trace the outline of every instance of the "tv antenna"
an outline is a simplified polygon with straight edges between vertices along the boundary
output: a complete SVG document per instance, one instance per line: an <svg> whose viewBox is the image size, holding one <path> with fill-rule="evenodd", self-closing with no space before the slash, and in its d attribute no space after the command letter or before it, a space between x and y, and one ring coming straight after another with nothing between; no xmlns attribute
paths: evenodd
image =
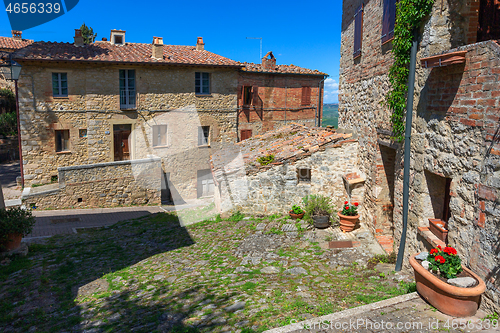
<svg viewBox="0 0 500 333"><path fill-rule="evenodd" d="M262 59L262 37L246 37L246 39L256 39L260 40L260 59Z"/></svg>

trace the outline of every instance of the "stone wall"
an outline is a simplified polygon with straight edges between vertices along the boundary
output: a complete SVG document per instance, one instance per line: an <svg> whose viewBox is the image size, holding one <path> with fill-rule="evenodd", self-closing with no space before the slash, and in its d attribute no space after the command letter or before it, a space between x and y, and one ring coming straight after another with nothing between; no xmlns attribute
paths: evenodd
<svg viewBox="0 0 500 333"><path fill-rule="evenodd" d="M296 75L256 73L240 72L238 78L238 108L240 112L238 120L238 135L241 135L241 130L252 130L252 136L258 135L271 130L285 126L291 122L299 123L309 127L315 126L317 117L320 91L319 86L323 76ZM243 106L243 88L245 85L257 90L258 97L252 99L252 104L248 106ZM310 87L310 104L306 105L302 105L302 86ZM322 107L319 108L320 115L322 111Z"/></svg>
<svg viewBox="0 0 500 333"><path fill-rule="evenodd" d="M152 153L151 150L144 154L142 142L152 144L152 133L149 128L156 118L160 119L166 114L177 114L194 110L197 120L189 125L170 117L168 127L173 132L191 133L196 139L198 134L192 131L194 124L211 126L211 142L236 142L236 133L235 126L237 73L236 69L201 67L136 66L101 64L70 64L32 63L23 61L23 74L19 82L20 92L21 128L25 177L26 185L48 183L53 176L57 175L57 167L110 162L114 160L113 133L113 124L131 124L133 133L129 141L132 159L140 158ZM119 99L119 69L136 69L137 110L120 110ZM184 178L196 177L197 170L209 168L207 163L209 154L206 150L202 154L194 153L197 157L194 161L182 159L164 160L165 173L172 169L181 172L178 182L185 183ZM68 79L68 97L62 98L52 97L52 72L66 72ZM194 93L194 79L196 71L209 72L211 81L211 94L201 96ZM69 150L64 152L55 152L55 130L69 129ZM196 188L188 188L180 194L185 199L196 198ZM193 139L185 139L189 142L182 146L183 151L191 151ZM177 176L172 174L172 180Z"/></svg>
<svg viewBox="0 0 500 333"><path fill-rule="evenodd" d="M131 161L125 161L102 163L58 168L58 184L33 188L23 193L23 204L40 209L52 208L56 209L69 208L102 207L111 207L121 205L146 204L160 204L161 178L161 158L150 158Z"/></svg>
<svg viewBox="0 0 500 333"><path fill-rule="evenodd" d="M342 177L348 173L357 172L357 163L358 143L354 140L343 144L320 148L320 150L307 157L294 161L285 161L276 166L272 164L268 167L252 173L248 173L237 150L233 152L234 158L224 173L218 172L214 176L217 182L216 193L216 205L221 212L238 210L250 214L260 214L287 213L294 204L302 205L302 197L311 194L320 194L328 196L337 207L341 207L347 196L346 188ZM360 202L360 211L364 210L363 206L364 186L354 186L351 192L353 202ZM302 168L311 169L311 181L298 181L298 171Z"/></svg>
<svg viewBox="0 0 500 333"><path fill-rule="evenodd" d="M409 226L405 251L407 255L424 249L424 244L418 236L417 227L428 224L428 218L440 217L436 180L444 185L447 178L451 179L451 192L449 230L449 242L458 248L465 263L485 279L488 289L484 304L489 309L500 309L498 294L500 263L498 257L498 229L497 194L499 189L496 180L498 168L497 144L494 137L498 124L499 59L498 44L491 41L468 46L462 46L475 41L472 30L477 22L476 2L463 1L435 2L431 15L426 19L420 32L422 37L417 55L417 69L414 98L410 184ZM395 247L400 243L402 226L403 146L390 140L390 112L384 105L385 93L389 88L387 73L392 63L391 42L381 45L380 40L383 1L365 1L362 56L354 61L352 54L354 26L353 14L360 1L344 0L342 32L339 108L339 127L355 130L359 135L360 148L359 167L366 175L365 220L377 235L393 237ZM463 49L467 49L466 63L440 68L429 69L421 68L420 58ZM387 193L393 192L392 226L386 222ZM393 171L394 177L384 177Z"/></svg>

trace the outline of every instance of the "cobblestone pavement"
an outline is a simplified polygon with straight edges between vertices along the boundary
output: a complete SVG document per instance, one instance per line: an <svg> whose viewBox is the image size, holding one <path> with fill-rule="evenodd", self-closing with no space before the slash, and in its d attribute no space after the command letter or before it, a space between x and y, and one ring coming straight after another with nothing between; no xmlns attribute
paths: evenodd
<svg viewBox="0 0 500 333"><path fill-rule="evenodd" d="M259 332L276 327L286 326L293 320L298 321L315 318L408 293L412 287L410 274L392 272L393 265L377 263L381 260L370 260L378 251L371 236L362 229L345 235L334 228L322 230L312 229L307 223L290 220L286 217L244 217L237 214L226 220L218 218L183 227L174 213L158 213L97 230L90 229L81 233L36 240L30 247L29 257L16 259L0 269L0 298L10 300L0 306L0 331L9 332ZM351 239L356 247L329 249L330 241Z"/></svg>
<svg viewBox="0 0 500 333"><path fill-rule="evenodd" d="M45 237L62 234L70 234L75 233L84 228L91 228L107 226L111 225L120 221L137 218L154 213L158 213L162 210L156 206L140 206L136 207L101 208L93 209L54 210L35 211L34 209L33 214L36 218L36 223L31 234L24 239L30 242L30 238Z"/></svg>

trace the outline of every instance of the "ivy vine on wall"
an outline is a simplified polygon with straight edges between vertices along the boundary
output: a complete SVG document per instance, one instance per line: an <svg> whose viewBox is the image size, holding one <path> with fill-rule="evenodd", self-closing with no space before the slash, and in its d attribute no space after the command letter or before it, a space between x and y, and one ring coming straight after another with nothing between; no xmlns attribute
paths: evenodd
<svg viewBox="0 0 500 333"><path fill-rule="evenodd" d="M386 100L389 107L392 111L391 119L393 131L393 139L399 142L404 141L406 101L408 89L407 83L409 74L410 54L413 37L413 30L419 28L423 19L431 12L435 0L399 0L397 4L396 19L394 30L394 39L392 43L392 50L395 60L389 72L389 78L392 88L386 96Z"/></svg>

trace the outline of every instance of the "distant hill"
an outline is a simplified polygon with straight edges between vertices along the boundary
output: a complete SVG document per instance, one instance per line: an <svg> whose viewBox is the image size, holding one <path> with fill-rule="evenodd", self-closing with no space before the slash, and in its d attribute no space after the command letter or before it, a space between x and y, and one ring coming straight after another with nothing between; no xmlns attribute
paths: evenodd
<svg viewBox="0 0 500 333"><path fill-rule="evenodd" d="M326 104L327 103L323 104L323 111L322 126L325 127L328 125L333 125L336 129L338 125L338 103L330 103Z"/></svg>

